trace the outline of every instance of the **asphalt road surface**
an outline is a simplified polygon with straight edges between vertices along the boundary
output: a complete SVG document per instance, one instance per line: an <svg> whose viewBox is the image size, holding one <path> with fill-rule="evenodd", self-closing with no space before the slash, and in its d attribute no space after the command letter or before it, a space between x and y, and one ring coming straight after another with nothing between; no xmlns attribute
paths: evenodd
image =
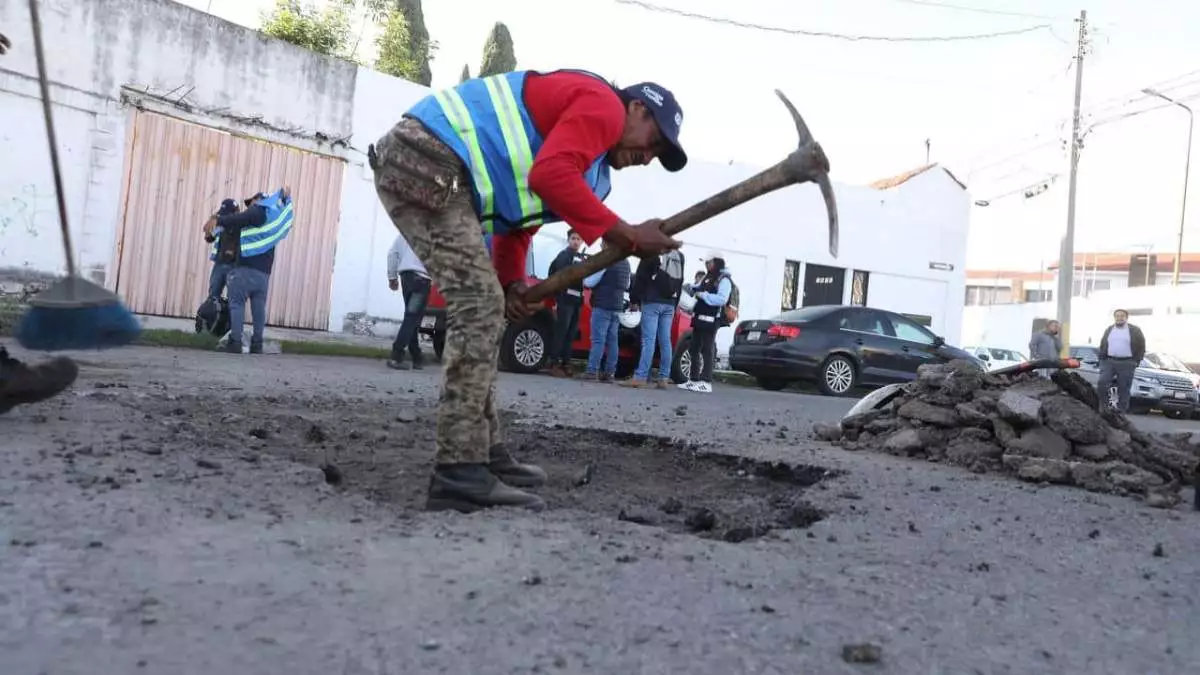
<svg viewBox="0 0 1200 675"><path fill-rule="evenodd" d="M935 465L825 446L806 439L812 421L837 419L851 401L725 386L708 396L676 391L639 391L539 377L502 376L499 399L518 419L509 429L516 436L550 424L659 435L710 444L730 454L824 467L844 473L799 492L829 514L806 529L782 530L735 545L616 520L617 515L554 507L545 513L424 514L346 483L333 487L292 439L319 417L332 447L427 453L439 372L395 372L368 360L284 356L240 357L211 353L139 348L83 355L80 382L61 398L0 416L0 674L129 673L347 674L369 673L777 673L1016 674L1111 673L1147 675L1191 672L1200 661L1200 515L1184 508L1156 511L1131 500L1054 487L1038 487ZM1187 424L1144 416L1138 425L1178 429ZM849 663L849 653L879 657L875 664Z"/></svg>

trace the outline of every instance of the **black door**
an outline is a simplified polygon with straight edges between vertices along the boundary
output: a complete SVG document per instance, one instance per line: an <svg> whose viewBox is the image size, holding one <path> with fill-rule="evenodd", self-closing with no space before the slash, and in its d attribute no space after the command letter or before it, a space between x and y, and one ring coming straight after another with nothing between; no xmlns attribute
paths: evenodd
<svg viewBox="0 0 1200 675"><path fill-rule="evenodd" d="M803 297L801 306L830 305L841 305L843 301L843 296L845 276L845 268L808 264L805 267L805 275Z"/></svg>
<svg viewBox="0 0 1200 675"><path fill-rule="evenodd" d="M940 353L941 345L933 333L916 322L900 315L890 313L886 316L890 321L899 351L899 355L904 365L903 369L910 379L915 377L918 368L922 365L929 363L939 363L947 360Z"/></svg>
<svg viewBox="0 0 1200 675"><path fill-rule="evenodd" d="M839 316L838 325L840 336L838 343L854 351L860 365L860 384L873 385L884 384L908 379L902 371L905 367L896 339L890 335L890 323L882 312L865 308L845 309Z"/></svg>

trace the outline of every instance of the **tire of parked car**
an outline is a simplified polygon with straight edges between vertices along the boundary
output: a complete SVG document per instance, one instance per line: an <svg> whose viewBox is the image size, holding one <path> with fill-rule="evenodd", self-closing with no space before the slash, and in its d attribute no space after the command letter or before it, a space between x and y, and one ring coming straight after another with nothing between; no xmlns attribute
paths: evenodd
<svg viewBox="0 0 1200 675"><path fill-rule="evenodd" d="M775 378L770 378L758 377L757 382L762 389L769 391L779 391L785 388L790 383L786 380Z"/></svg>
<svg viewBox="0 0 1200 675"><path fill-rule="evenodd" d="M828 357L820 367L818 375L818 386L824 394L831 396L847 396L852 394L857 384L857 367L853 360L843 354L835 354Z"/></svg>
<svg viewBox="0 0 1200 675"><path fill-rule="evenodd" d="M678 384L682 383L688 380L692 366L689 352L691 340L691 333L689 332L682 336L674 347L674 352L671 367L671 377L672 381Z"/></svg>
<svg viewBox="0 0 1200 675"><path fill-rule="evenodd" d="M523 374L532 374L541 371L547 362L551 330L548 322L535 319L534 320L519 324L508 324L502 337L500 355L500 367L506 371Z"/></svg>

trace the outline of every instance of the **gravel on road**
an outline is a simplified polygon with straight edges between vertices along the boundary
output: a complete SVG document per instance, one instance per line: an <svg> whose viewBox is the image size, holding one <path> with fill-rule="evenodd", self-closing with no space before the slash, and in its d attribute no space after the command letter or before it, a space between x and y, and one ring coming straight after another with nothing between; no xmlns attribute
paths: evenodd
<svg viewBox="0 0 1200 675"><path fill-rule="evenodd" d="M256 357L138 348L81 355L81 378L65 396L0 416L0 545L0 673L44 673L621 673L1179 673L1200 661L1194 626L1200 625L1200 515L1184 509L1152 509L1131 500L1048 485L1022 483L908 459L842 450L805 438L813 421L835 422L850 404L841 400L720 387L714 395L629 390L535 377L503 376L499 393L518 452L545 462L552 475L547 513L426 514L416 509L429 463L438 372L398 373L367 360L282 356Z"/></svg>

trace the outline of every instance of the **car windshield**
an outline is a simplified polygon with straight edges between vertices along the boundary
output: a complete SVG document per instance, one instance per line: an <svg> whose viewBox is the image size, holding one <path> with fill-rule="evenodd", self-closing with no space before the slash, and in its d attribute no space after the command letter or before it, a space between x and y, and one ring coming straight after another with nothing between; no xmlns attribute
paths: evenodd
<svg viewBox="0 0 1200 675"><path fill-rule="evenodd" d="M1017 362L1026 361L1025 357L1021 354L1017 352L1009 350L997 348L988 348L988 352L993 360L1012 361Z"/></svg>
<svg viewBox="0 0 1200 675"><path fill-rule="evenodd" d="M1162 353L1148 353L1144 359L1142 365L1144 367L1151 367L1170 371L1192 373L1191 369L1184 363L1176 357L1170 354Z"/></svg>
<svg viewBox="0 0 1200 675"><path fill-rule="evenodd" d="M828 306L812 306L784 312L770 319L775 322L794 323L803 323L819 319L825 316L836 308Z"/></svg>

